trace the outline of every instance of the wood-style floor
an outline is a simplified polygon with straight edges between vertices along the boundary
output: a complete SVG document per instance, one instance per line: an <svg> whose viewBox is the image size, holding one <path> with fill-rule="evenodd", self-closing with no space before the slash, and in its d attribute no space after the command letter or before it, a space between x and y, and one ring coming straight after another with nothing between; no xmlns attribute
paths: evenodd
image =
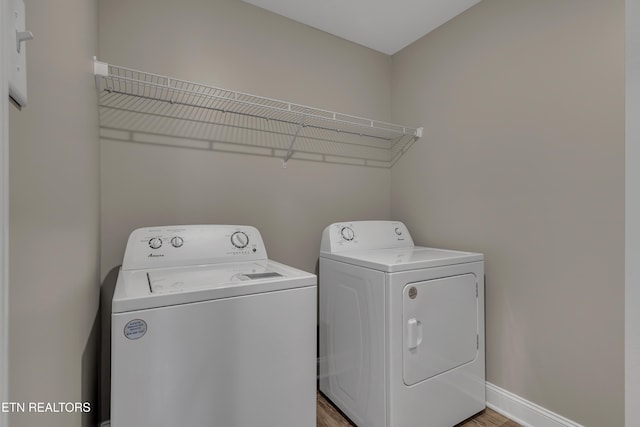
<svg viewBox="0 0 640 427"><path fill-rule="evenodd" d="M322 394L318 393L317 402L317 427L353 427L354 425L337 410ZM460 424L454 427L521 427L520 425L488 408L487 409Z"/></svg>

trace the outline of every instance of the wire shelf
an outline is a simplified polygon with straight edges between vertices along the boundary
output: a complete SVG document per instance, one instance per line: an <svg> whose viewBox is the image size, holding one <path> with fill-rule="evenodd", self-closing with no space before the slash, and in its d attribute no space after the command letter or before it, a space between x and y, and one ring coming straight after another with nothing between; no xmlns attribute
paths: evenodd
<svg viewBox="0 0 640 427"><path fill-rule="evenodd" d="M215 149L214 141L225 143L227 150L237 143L242 153L247 151L244 147L268 148L267 155L283 157L284 165L291 158L336 162L390 168L400 157L422 134L422 128L412 128L262 97L181 80L95 61L94 67L101 111L101 128L193 139L210 142L208 149Z"/></svg>

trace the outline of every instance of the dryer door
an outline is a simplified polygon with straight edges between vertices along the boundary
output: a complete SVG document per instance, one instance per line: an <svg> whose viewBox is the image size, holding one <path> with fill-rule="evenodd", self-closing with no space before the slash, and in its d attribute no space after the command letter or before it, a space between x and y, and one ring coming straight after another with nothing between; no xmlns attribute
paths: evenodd
<svg viewBox="0 0 640 427"><path fill-rule="evenodd" d="M415 384L474 360L478 353L478 311L477 280L473 273L454 276L407 284L403 290L403 320L404 324L403 351L403 379L406 386Z"/></svg>

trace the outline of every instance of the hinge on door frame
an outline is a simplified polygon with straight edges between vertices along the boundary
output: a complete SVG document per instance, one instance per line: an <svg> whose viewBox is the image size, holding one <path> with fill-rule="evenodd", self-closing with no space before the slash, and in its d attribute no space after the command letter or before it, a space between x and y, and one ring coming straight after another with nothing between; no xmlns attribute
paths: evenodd
<svg viewBox="0 0 640 427"><path fill-rule="evenodd" d="M478 298L479 294L478 283L476 283L476 298Z"/></svg>
<svg viewBox="0 0 640 427"><path fill-rule="evenodd" d="M479 350L479 334L477 334L477 350Z"/></svg>

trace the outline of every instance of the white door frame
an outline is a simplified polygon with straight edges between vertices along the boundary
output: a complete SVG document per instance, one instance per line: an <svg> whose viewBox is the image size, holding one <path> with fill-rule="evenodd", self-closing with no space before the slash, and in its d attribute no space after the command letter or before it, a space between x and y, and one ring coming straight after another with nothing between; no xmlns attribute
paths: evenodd
<svg viewBox="0 0 640 427"><path fill-rule="evenodd" d="M8 99L7 54L7 40L9 4L7 0L0 0L0 80L1 84L0 97L0 402L8 401L8 279L8 159L9 135L8 129L9 123L8 117L9 103ZM8 414L0 412L0 427L8 427Z"/></svg>

